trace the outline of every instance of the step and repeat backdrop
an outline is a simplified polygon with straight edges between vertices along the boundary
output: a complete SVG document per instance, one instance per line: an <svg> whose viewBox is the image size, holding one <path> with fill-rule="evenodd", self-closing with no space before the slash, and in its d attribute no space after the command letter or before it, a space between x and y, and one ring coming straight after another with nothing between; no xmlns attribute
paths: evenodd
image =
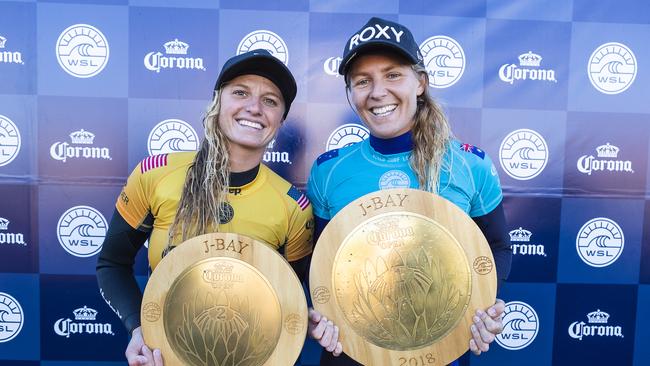
<svg viewBox="0 0 650 366"><path fill-rule="evenodd" d="M336 73L346 38L374 15L406 23L419 42L430 77L430 88L445 108L458 139L485 149L495 162L503 186L508 227L514 255L511 276L499 295L506 301L505 329L485 355L462 358L463 365L650 365L650 206L649 193L650 85L650 5L646 0L401 0L326 1L218 0L46 0L38 1L0 1L0 366L125 365L123 353L129 336L96 287L95 265L120 188L135 165L148 155L196 149L203 135L202 118L222 63L231 56L255 48L266 48L291 68L298 82L299 92L287 121L263 157L266 164L303 189L311 163L320 153L368 138L368 133L346 102L343 79ZM320 349L307 341L298 365L317 365ZM146 284L148 269L143 248L135 270L142 285ZM368 28L360 37L375 37L378 30Z"/></svg>

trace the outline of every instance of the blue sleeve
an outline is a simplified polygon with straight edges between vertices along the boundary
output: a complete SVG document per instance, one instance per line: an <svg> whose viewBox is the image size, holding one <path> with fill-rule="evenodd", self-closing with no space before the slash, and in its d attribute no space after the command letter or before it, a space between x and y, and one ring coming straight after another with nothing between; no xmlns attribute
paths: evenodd
<svg viewBox="0 0 650 366"><path fill-rule="evenodd" d="M496 168L489 156L485 155L484 159L479 160L477 164L472 168L472 172L475 188L475 192L470 203L471 205L469 216L474 217L481 216L493 211L502 200L502 192Z"/></svg>
<svg viewBox="0 0 650 366"><path fill-rule="evenodd" d="M307 184L307 195L312 204L314 217L316 216L329 221L331 218L329 210L323 189L323 180L318 164L314 161Z"/></svg>

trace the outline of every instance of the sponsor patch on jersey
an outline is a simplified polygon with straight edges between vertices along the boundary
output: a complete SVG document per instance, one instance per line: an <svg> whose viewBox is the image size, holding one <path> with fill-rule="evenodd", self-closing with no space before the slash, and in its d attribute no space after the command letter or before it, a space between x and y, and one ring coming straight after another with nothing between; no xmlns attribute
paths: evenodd
<svg viewBox="0 0 650 366"><path fill-rule="evenodd" d="M161 167L167 165L167 158L168 154L164 154L160 155L156 155L148 157L143 160L141 164L141 173L144 173L150 170Z"/></svg>
<svg viewBox="0 0 650 366"><path fill-rule="evenodd" d="M306 195L299 190L294 186L291 186L291 187L287 193L292 199L294 199L303 211L310 205L310 202Z"/></svg>
<svg viewBox="0 0 650 366"><path fill-rule="evenodd" d="M327 161L338 156L339 155L339 151L338 149L334 149L326 152L320 155L317 159L317 165L320 165L326 161Z"/></svg>
<svg viewBox="0 0 650 366"><path fill-rule="evenodd" d="M485 152L479 148L470 144L465 143L461 143L460 148L461 150L466 152L470 152L478 156L479 158L484 159L485 155Z"/></svg>

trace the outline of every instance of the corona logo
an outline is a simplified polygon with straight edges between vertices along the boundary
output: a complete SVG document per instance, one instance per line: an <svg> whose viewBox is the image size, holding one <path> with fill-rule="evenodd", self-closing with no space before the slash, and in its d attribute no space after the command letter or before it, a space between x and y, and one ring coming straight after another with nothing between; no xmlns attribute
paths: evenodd
<svg viewBox="0 0 650 366"><path fill-rule="evenodd" d="M98 312L91 308L84 306L73 311L74 321L69 318L60 318L55 322L53 327L56 334L63 337L70 338L71 335L78 334L91 335L95 334L100 335L114 335L111 323L105 323L95 322Z"/></svg>
<svg viewBox="0 0 650 366"><path fill-rule="evenodd" d="M614 221L608 218L600 217L590 220L581 227L576 238L576 247L578 254L583 261L590 266L595 267L605 267L610 265L616 261L623 251L624 245L624 234L620 226Z"/></svg>
<svg viewBox="0 0 650 366"><path fill-rule="evenodd" d="M286 44L282 38L274 32L267 30L257 30L248 34L242 39L237 48L237 55L256 49L264 49L270 52L275 57L288 66L289 60L289 52Z"/></svg>
<svg viewBox="0 0 650 366"><path fill-rule="evenodd" d="M362 141L369 137L369 130L363 126L356 124L345 124L336 128L328 137L326 145L326 151L337 149L352 145Z"/></svg>
<svg viewBox="0 0 650 366"><path fill-rule="evenodd" d="M199 57L195 58L187 56L190 45L175 38L174 40L164 43L163 46L166 56L159 52L150 52L145 55L144 60L144 65L148 70L160 73L161 69L192 69L205 71L204 60Z"/></svg>
<svg viewBox="0 0 650 366"><path fill-rule="evenodd" d="M503 329L502 333L496 336L497 343L502 347L509 350L519 350L528 346L533 342L537 335L539 330L539 318L533 307L526 303L520 301L506 302L503 318Z"/></svg>
<svg viewBox="0 0 650 366"><path fill-rule="evenodd" d="M12 63L17 64L24 65L24 61L22 60L22 56L21 52L6 50L5 51L5 47L7 40L6 38L0 35L0 63Z"/></svg>
<svg viewBox="0 0 650 366"><path fill-rule="evenodd" d="M542 136L535 131L528 129L520 129L512 132L506 136L502 142L499 150L499 154L501 166L508 175L513 178L519 180L529 180L540 174L544 169L548 160L548 148L546 142Z"/></svg>
<svg viewBox="0 0 650 366"><path fill-rule="evenodd" d="M92 77L98 74L104 69L108 62L109 58L109 46L106 38L99 29L87 24L77 24L69 27L62 32L56 43L56 54L58 62L65 72L77 78L87 78Z"/></svg>
<svg viewBox="0 0 650 366"><path fill-rule="evenodd" d="M454 39L450 37L440 35L431 37L424 41L420 46L424 61L425 66L429 75L429 86L436 88L446 88L451 86L458 82L464 73L466 61L464 51L458 42Z"/></svg>
<svg viewBox="0 0 650 366"><path fill-rule="evenodd" d="M16 124L7 117L0 114L0 167L7 165L13 161L17 156L20 150L21 144L21 136Z"/></svg>
<svg viewBox="0 0 650 366"><path fill-rule="evenodd" d="M400 170L391 170L384 173L380 178L378 183L379 189L404 188L410 187L410 179L408 175L404 172Z"/></svg>
<svg viewBox="0 0 650 366"><path fill-rule="evenodd" d="M532 232L521 227L518 228L509 232L510 239L512 243L511 245L512 249L514 255L535 255L542 256L546 257L545 249L544 245L540 244L536 244L530 243L532 235Z"/></svg>
<svg viewBox="0 0 650 366"><path fill-rule="evenodd" d="M55 160L66 163L68 159L77 159L81 158L88 159L97 159L112 160L109 148L92 146L94 142L95 135L91 132L81 129L78 131L74 131L69 135L71 143L65 142L56 142L51 145L50 150L50 156Z"/></svg>
<svg viewBox="0 0 650 366"><path fill-rule="evenodd" d="M326 74L332 76L338 77L341 76L338 72L338 69L341 63L342 59L341 57L330 57L325 60L325 61L323 65L323 69Z"/></svg>
<svg viewBox="0 0 650 366"><path fill-rule="evenodd" d="M262 158L263 161L267 163L279 163L292 164L288 151L272 151L274 148L276 143L276 139L273 139L267 146Z"/></svg>
<svg viewBox="0 0 650 366"><path fill-rule="evenodd" d="M613 172L623 172L634 173L632 166L632 162L629 160L617 160L620 149L609 142L596 148L597 156L589 155L584 155L579 158L577 162L577 167L578 171L584 174L590 175L594 172L602 172L606 171Z"/></svg>
<svg viewBox="0 0 650 366"><path fill-rule="evenodd" d="M625 45L620 43L612 42L600 46L591 54L588 64L588 73L591 84L600 92L606 94L618 94L628 89L634 81L637 73L637 62L634 53Z"/></svg>
<svg viewBox="0 0 650 366"><path fill-rule="evenodd" d="M608 325L608 323L610 316L609 314L598 309L598 310L591 312L587 314L588 323L587 324L582 321L576 321L571 324L568 329L568 332L571 338L576 339L581 341L584 337L590 337L594 336L603 337L618 337L623 338L622 327L617 325L616 326Z"/></svg>
<svg viewBox="0 0 650 366"><path fill-rule="evenodd" d="M0 343L8 342L15 338L20 332L24 323L24 317L23 310L19 302L15 298L8 294L0 291Z"/></svg>
<svg viewBox="0 0 650 366"><path fill-rule="evenodd" d="M57 225L57 234L59 242L65 251L74 256L79 257L89 257L98 253L101 249L107 230L107 224L106 220L102 214L94 208L87 206L76 206L67 210L60 218Z"/></svg>
<svg viewBox="0 0 650 366"><path fill-rule="evenodd" d="M543 69L539 68L541 64L542 56L536 54L531 51L527 53L522 54L518 57L519 61L519 67L515 64L505 64L500 67L499 72L499 77L502 81L512 85L517 80L551 81L557 83L554 69Z"/></svg>
<svg viewBox="0 0 650 366"><path fill-rule="evenodd" d="M0 217L0 245L5 244L10 244L26 246L27 245L24 240L24 235L21 233L6 232L8 231L10 220Z"/></svg>
<svg viewBox="0 0 650 366"><path fill-rule="evenodd" d="M187 122L177 119L168 119L160 122L151 130L148 139L148 151L150 156L183 151L197 151L199 146L199 141L197 133Z"/></svg>

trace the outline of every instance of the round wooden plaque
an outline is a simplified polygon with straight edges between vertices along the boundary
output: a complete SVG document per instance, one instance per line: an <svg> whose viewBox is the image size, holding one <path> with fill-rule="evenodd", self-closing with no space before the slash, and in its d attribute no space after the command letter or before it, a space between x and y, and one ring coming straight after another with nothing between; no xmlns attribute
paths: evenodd
<svg viewBox="0 0 650 366"><path fill-rule="evenodd" d="M322 232L314 251L310 273L310 290L315 309L334 321L339 326L344 352L364 365L432 366L448 364L467 351L471 337L470 327L476 309L485 309L495 302L497 280L493 256L486 240L480 230L466 213L444 198L424 191L411 189L390 189L370 193L350 203L333 218Z"/></svg>
<svg viewBox="0 0 650 366"><path fill-rule="evenodd" d="M298 357L304 342L307 329L307 304L301 284L287 261L277 252L263 243L241 235L228 233L214 233L195 237L181 244L164 257L150 277L144 293L141 309L141 321L145 343L151 348L160 348L166 365L186 365L190 366L217 365L267 366L293 364Z"/></svg>

